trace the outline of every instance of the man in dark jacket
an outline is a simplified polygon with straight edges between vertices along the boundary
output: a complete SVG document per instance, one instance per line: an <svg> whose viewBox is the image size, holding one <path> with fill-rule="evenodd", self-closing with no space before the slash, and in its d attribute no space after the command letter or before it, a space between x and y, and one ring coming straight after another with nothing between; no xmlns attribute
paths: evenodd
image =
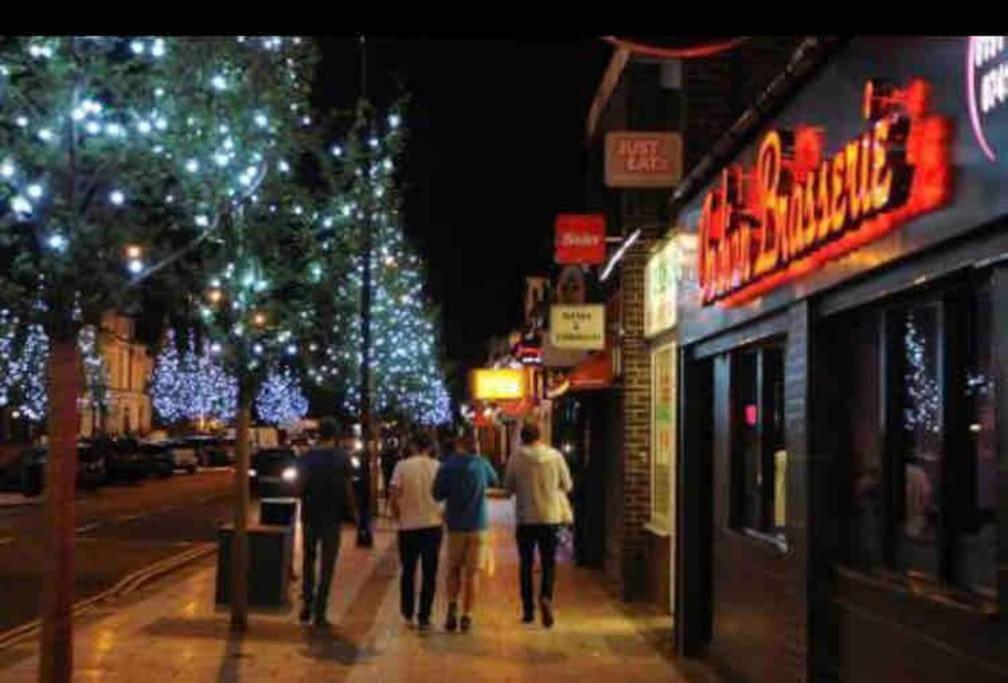
<svg viewBox="0 0 1008 683"><path fill-rule="evenodd" d="M300 616L302 623L307 621L314 615L315 626L327 626L327 603L340 541L341 523L348 517L355 521L356 511L352 481L352 462L347 450L336 442L341 430L335 419L328 417L320 421L320 444L301 458L298 464L303 546L303 604ZM321 564L319 583L315 584L316 560L320 556ZM349 430L343 430L344 441L348 438Z"/></svg>

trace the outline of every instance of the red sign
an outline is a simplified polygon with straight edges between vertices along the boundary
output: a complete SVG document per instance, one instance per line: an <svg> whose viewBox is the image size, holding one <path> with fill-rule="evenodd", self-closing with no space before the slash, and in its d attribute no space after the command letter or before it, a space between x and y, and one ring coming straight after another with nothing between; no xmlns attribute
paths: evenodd
<svg viewBox="0 0 1008 683"><path fill-rule="evenodd" d="M723 169L720 183L704 197L699 223L698 268L703 306L718 302L728 306L742 304L786 282L799 278L828 262L884 235L923 213L937 209L947 202L951 193L950 143L951 125L947 118L930 114L930 85L917 79L901 90L876 81L867 83L862 114L870 124L867 130L826 160L822 130L804 126L794 131L774 130L765 135L759 147L754 168L748 174L738 165Z"/></svg>
<svg viewBox="0 0 1008 683"><path fill-rule="evenodd" d="M604 263L606 254L605 243L606 226L604 214L561 214L556 217L555 256L555 263L563 265L598 264Z"/></svg>

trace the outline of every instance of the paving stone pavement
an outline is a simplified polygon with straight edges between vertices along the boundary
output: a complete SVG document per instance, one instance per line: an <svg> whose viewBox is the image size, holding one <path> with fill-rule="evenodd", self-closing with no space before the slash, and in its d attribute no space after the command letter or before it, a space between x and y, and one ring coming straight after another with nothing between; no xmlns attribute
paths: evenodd
<svg viewBox="0 0 1008 683"><path fill-rule="evenodd" d="M494 564L483 578L471 633L446 633L442 628L445 606L442 575L435 610L435 628L425 635L405 625L398 613L398 559L394 533L387 520L379 521L374 549L354 548L354 533L348 528L344 534L328 612L334 626L326 632L297 624L297 600L288 609L250 614L250 630L241 637L228 634L228 613L213 606L215 567L209 563L147 589L143 595L80 623L75 640L75 681L92 682L252 683L261 681L416 682L527 682L649 681L714 683L719 680L701 664L673 658L671 618L647 607L621 603L603 587L599 572L574 567L565 553L558 568L557 623L551 630L521 624L511 502L492 501ZM38 655L28 651L11 663L0 657L0 680L11 683L35 681Z"/></svg>

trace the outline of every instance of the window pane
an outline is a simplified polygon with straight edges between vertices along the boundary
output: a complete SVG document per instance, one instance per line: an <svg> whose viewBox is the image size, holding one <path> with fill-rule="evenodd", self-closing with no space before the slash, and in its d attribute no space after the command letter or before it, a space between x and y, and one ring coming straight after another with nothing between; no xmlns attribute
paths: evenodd
<svg viewBox="0 0 1008 683"><path fill-rule="evenodd" d="M733 465L732 469L733 505L731 517L736 526L758 529L761 505L759 473L760 446L759 441L759 408L757 374L757 351L751 350L738 353L732 380L735 405L733 413L735 424L735 437L733 447Z"/></svg>
<svg viewBox="0 0 1008 683"><path fill-rule="evenodd" d="M995 437L995 409L990 320L991 306L990 289L984 288L975 292L970 303L969 320L967 327L967 362L965 382L968 422L963 427L969 430L970 451L966 455L968 462L964 463L968 485L959 516L963 523L956 541L953 556L953 580L963 587L996 599L997 503L997 447Z"/></svg>
<svg viewBox="0 0 1008 683"><path fill-rule="evenodd" d="M898 335L898 361L901 367L899 400L903 436L901 458L904 496L901 519L897 534L897 557L901 569L936 577L938 568L938 544L940 477L942 454L942 397L939 372L940 368L940 310L937 304L911 308L898 317L894 332Z"/></svg>
<svg viewBox="0 0 1008 683"><path fill-rule="evenodd" d="M763 440L762 467L761 477L764 496L764 524L761 528L783 537L786 524L786 469L787 457L784 438L784 401L783 348L778 346L764 348L762 356L763 360L762 376L763 388L763 416L762 420Z"/></svg>
<svg viewBox="0 0 1008 683"><path fill-rule="evenodd" d="M883 536L883 437L880 398L881 359L880 348L880 316L876 313L858 315L847 327L850 336L851 362L848 368L851 385L850 402L847 407L850 415L850 477L848 537L848 559L853 564L864 567L877 567L883 564L882 542Z"/></svg>

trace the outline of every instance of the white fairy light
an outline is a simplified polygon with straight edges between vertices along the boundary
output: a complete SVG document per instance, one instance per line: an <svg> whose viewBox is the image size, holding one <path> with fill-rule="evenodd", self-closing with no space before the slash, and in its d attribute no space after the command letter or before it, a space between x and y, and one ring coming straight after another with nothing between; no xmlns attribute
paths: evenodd
<svg viewBox="0 0 1008 683"><path fill-rule="evenodd" d="M30 202L20 195L17 195L11 199L10 206L15 213L22 214L28 214L32 213L33 208Z"/></svg>
<svg viewBox="0 0 1008 683"><path fill-rule="evenodd" d="M265 128L268 124L268 119L265 114L261 113L257 113L255 116L255 122L257 126L261 128Z"/></svg>
<svg viewBox="0 0 1008 683"><path fill-rule="evenodd" d="M396 129L399 125L401 120L399 114L391 114L388 118L388 122L391 128Z"/></svg>
<svg viewBox="0 0 1008 683"><path fill-rule="evenodd" d="M155 57L159 58L165 55L165 41L161 38L155 39L151 48L151 54Z"/></svg>
<svg viewBox="0 0 1008 683"><path fill-rule="evenodd" d="M28 123L28 119L24 116L18 116L15 120L16 125L22 128L27 127Z"/></svg>
<svg viewBox="0 0 1008 683"><path fill-rule="evenodd" d="M47 243L50 248L56 251L61 252L65 251L68 244L66 237L59 233L54 233L48 238Z"/></svg>
<svg viewBox="0 0 1008 683"><path fill-rule="evenodd" d="M208 216L201 214L196 216L194 220L195 224L199 227L208 227L209 223Z"/></svg>
<svg viewBox="0 0 1008 683"><path fill-rule="evenodd" d="M138 55L143 54L145 50L145 46L142 42L138 40L131 41L130 47L133 53Z"/></svg>
<svg viewBox="0 0 1008 683"><path fill-rule="evenodd" d="M278 164L278 169L283 173L289 173L290 169L289 163L282 159Z"/></svg>
<svg viewBox="0 0 1008 683"><path fill-rule="evenodd" d="M341 147L339 145L335 145L331 147L331 152L333 156L338 157L342 156L343 151Z"/></svg>
<svg viewBox="0 0 1008 683"><path fill-rule="evenodd" d="M227 82L223 76L218 74L219 75L214 76L211 82L212 87L216 90L221 91L225 90L227 86Z"/></svg>
<svg viewBox="0 0 1008 683"><path fill-rule="evenodd" d="M199 169L199 162L194 159L189 159L186 163L185 167L188 172L192 173L196 173Z"/></svg>
<svg viewBox="0 0 1008 683"><path fill-rule="evenodd" d="M119 190L113 190L109 195L109 199L112 204L119 206L123 204L125 200L125 196L123 192Z"/></svg>
<svg viewBox="0 0 1008 683"><path fill-rule="evenodd" d="M9 161L4 161L0 166L0 173L3 177L8 179L12 178L15 173L15 168L13 164Z"/></svg>
<svg viewBox="0 0 1008 683"><path fill-rule="evenodd" d="M145 135L151 132L152 128L151 124L145 120L141 120L137 125L137 129L140 133Z"/></svg>
<svg viewBox="0 0 1008 683"><path fill-rule="evenodd" d="M85 126L86 131L90 134L95 135L101 131L101 127L98 123L94 121L89 121Z"/></svg>
<svg viewBox="0 0 1008 683"><path fill-rule="evenodd" d="M53 139L53 135L51 131L47 128L43 128L38 131L38 136L42 141L47 142L51 141Z"/></svg>
<svg viewBox="0 0 1008 683"><path fill-rule="evenodd" d="M43 194L43 190L41 185L34 183L36 184L28 185L27 192L29 196L35 199L41 198Z"/></svg>

